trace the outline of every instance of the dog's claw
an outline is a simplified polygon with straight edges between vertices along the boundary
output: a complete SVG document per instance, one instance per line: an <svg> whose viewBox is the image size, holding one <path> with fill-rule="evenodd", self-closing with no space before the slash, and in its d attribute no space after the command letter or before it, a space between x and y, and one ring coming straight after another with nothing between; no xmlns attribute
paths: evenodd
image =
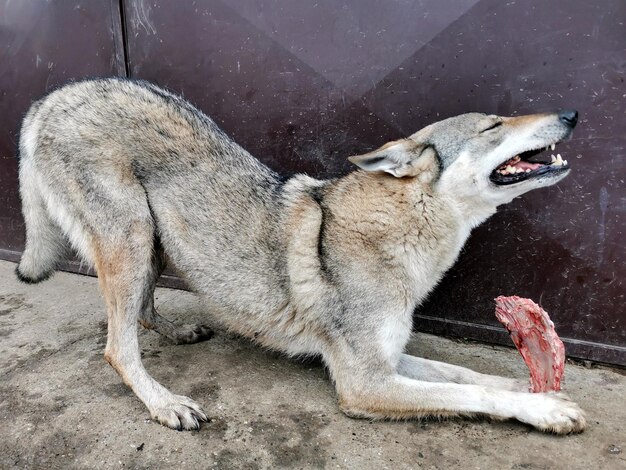
<svg viewBox="0 0 626 470"><path fill-rule="evenodd" d="M151 412L153 419L168 427L179 431L184 430L199 430L201 421L208 421L208 417L202 410L199 405L187 397L178 395L174 397L177 400L165 406L157 408Z"/></svg>

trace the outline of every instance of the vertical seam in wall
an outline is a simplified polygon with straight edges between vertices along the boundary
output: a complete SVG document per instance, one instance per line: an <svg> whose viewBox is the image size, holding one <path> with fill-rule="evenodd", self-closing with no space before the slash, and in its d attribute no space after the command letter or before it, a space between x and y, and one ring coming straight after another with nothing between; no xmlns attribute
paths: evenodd
<svg viewBox="0 0 626 470"><path fill-rule="evenodd" d="M124 59L124 65L126 77L131 78L131 73L129 61L128 47L127 34L127 30L125 8L125 0L119 0L119 7L121 27L122 42Z"/></svg>

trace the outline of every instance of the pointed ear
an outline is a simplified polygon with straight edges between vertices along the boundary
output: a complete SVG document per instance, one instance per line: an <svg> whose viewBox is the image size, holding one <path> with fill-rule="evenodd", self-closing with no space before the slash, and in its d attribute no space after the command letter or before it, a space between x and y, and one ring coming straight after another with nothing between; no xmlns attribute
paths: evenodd
<svg viewBox="0 0 626 470"><path fill-rule="evenodd" d="M432 147L428 147L411 139L402 139L395 141L389 142L378 149L365 154L351 157L348 160L362 169L371 172L384 171L396 177L416 176L425 172L420 179L426 182L431 181L438 171L438 161L436 153Z"/></svg>
<svg viewBox="0 0 626 470"><path fill-rule="evenodd" d="M349 157L349 161L366 171L371 172L383 171L391 174L397 177L406 176L405 171L408 165L415 155L415 151L419 146L415 141L408 139L403 139L395 141L389 142L378 149L368 153L361 155Z"/></svg>

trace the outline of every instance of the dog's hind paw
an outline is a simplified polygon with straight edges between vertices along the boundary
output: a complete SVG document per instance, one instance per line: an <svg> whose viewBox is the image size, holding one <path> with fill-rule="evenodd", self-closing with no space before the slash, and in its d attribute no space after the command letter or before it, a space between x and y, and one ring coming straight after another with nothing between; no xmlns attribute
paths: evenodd
<svg viewBox="0 0 626 470"><path fill-rule="evenodd" d="M208 340L212 338L214 334L214 332L206 326L197 324L199 325L187 325L177 328L172 335L172 340L177 344L192 344Z"/></svg>
<svg viewBox="0 0 626 470"><path fill-rule="evenodd" d="M198 430L200 427L200 422L209 420L207 416L202 410L199 405L189 398L184 396L174 395L173 400L165 406L159 407L151 410L151 417L163 425L176 430Z"/></svg>
<svg viewBox="0 0 626 470"><path fill-rule="evenodd" d="M190 344L208 340L213 337L214 333L209 327L200 324L182 325L178 325L162 316L153 308L150 312L142 312L142 316L139 320L142 325L148 329L153 330L167 338L176 344Z"/></svg>

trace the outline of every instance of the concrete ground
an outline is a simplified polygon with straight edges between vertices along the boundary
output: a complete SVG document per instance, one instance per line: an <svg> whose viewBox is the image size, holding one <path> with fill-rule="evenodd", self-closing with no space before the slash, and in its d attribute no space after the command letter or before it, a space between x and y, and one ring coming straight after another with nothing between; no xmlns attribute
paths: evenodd
<svg viewBox="0 0 626 470"><path fill-rule="evenodd" d="M340 413L326 372L318 361L299 362L265 351L216 327L216 334L209 342L176 347L153 332L141 331L140 338L146 367L154 377L175 392L187 395L202 404L212 419L197 432L175 432L152 422L142 403L123 385L120 379L103 358L106 329L104 307L95 279L61 272L39 286L26 286L15 281L12 263L0 261L0 468L162 468L166 467L244 469L270 468L447 469L614 469L626 469L626 378L623 371L567 364L565 389L587 412L589 427L584 434L562 437L541 434L520 423L455 420L446 421L378 422L351 419ZM515 349L469 344L417 333L408 347L410 353L471 367L482 372L523 377L528 373ZM160 288L157 292L157 306L163 315L187 322L206 321L201 306L190 293Z"/></svg>

